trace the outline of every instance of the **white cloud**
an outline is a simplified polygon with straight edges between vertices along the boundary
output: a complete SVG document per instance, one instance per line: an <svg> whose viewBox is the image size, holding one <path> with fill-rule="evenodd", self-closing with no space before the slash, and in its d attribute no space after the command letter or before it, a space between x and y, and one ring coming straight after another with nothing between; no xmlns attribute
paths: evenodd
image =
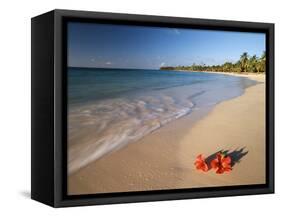
<svg viewBox="0 0 281 217"><path fill-rule="evenodd" d="M92 57L91 62L94 62L95 60L95 58L93 58Z"/></svg>
<svg viewBox="0 0 281 217"><path fill-rule="evenodd" d="M160 65L161 67L165 65L165 62L162 62Z"/></svg>
<svg viewBox="0 0 281 217"><path fill-rule="evenodd" d="M109 65L113 64L109 61L105 63L107 64L105 65Z"/></svg>

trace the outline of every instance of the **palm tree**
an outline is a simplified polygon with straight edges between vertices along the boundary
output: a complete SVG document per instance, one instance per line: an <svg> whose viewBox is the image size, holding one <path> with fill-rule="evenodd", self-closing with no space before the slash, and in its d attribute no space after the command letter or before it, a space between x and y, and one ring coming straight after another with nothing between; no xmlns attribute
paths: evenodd
<svg viewBox="0 0 281 217"><path fill-rule="evenodd" d="M241 70L241 62L239 59L234 65L234 71L239 73L243 72Z"/></svg>
<svg viewBox="0 0 281 217"><path fill-rule="evenodd" d="M260 62L261 68L260 66L261 70L261 71L265 72L266 66L266 54L264 50L261 56L259 62L260 60Z"/></svg>
<svg viewBox="0 0 281 217"><path fill-rule="evenodd" d="M251 72L256 72L260 70L256 69L259 67L257 67L258 59L256 55L253 55L249 60L249 70L250 68Z"/></svg>
<svg viewBox="0 0 281 217"><path fill-rule="evenodd" d="M243 71L247 72L248 58L248 54L249 53L245 52L240 56L240 62L241 72L245 72Z"/></svg>
<svg viewBox="0 0 281 217"><path fill-rule="evenodd" d="M225 62L222 67L223 67L223 71L226 72L230 72L232 68L232 63L230 62Z"/></svg>
<svg viewBox="0 0 281 217"><path fill-rule="evenodd" d="M235 72L239 73L248 72L255 72L259 73L261 72L265 72L266 68L266 52L264 51L259 59L256 55L250 56L249 56L247 52L245 52L241 55L239 60L236 62L224 62L223 64L219 65L207 65L203 63L198 64L194 63L191 65L183 66L185 65L179 65L174 67L172 66L165 66L160 67L160 69L167 70L180 69L194 71L213 71L222 72L220 71L229 72Z"/></svg>

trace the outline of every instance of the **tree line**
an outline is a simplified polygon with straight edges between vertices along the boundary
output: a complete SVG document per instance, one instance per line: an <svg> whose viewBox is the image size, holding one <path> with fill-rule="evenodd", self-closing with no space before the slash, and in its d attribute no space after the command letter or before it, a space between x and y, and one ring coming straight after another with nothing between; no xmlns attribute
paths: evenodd
<svg viewBox="0 0 281 217"><path fill-rule="evenodd" d="M264 73L266 69L266 55L265 50L259 58L255 55L251 56L246 52L243 53L238 61L234 63L232 62L226 62L223 64L219 65L215 65L197 64L193 63L192 65L186 66L164 66L159 69L164 70L177 70L198 71L205 71L226 72L246 73L250 72L255 73Z"/></svg>

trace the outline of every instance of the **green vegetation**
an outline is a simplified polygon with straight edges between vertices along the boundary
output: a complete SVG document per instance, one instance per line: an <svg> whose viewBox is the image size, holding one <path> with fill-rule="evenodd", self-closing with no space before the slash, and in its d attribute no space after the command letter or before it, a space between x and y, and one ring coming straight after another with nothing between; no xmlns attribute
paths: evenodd
<svg viewBox="0 0 281 217"><path fill-rule="evenodd" d="M226 72L247 73L249 72L254 73L264 73L266 68L266 56L264 51L260 58L255 55L251 56L249 56L247 52L244 52L240 57L238 61L234 63L230 62L225 62L224 64L220 65L212 65L199 64L199 65L194 63L194 64L187 66L166 66L159 68L162 70L178 70L197 71L207 71L222 72Z"/></svg>

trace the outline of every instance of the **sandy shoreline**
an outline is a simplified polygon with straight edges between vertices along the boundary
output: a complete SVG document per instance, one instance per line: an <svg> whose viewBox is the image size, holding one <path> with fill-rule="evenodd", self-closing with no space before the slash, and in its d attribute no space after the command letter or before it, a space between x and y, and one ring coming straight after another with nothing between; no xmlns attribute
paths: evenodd
<svg viewBox="0 0 281 217"><path fill-rule="evenodd" d="M202 115L201 111L194 112L193 117L186 116L167 125L136 142L127 146L122 149L109 154L81 169L69 177L68 188L69 194L83 194L113 192L153 190L215 186L240 185L249 184L260 184L265 183L265 92L264 75L242 75L238 74L238 76L245 76L251 79L259 81L257 85L247 88L243 95L228 101L225 101L219 104L204 117L200 119ZM215 153L220 150L228 150L235 161L232 172L226 174L218 175L211 171L207 173L196 171L193 164L197 155L202 153L207 157Z"/></svg>
<svg viewBox="0 0 281 217"><path fill-rule="evenodd" d="M214 71L198 71L182 70L171 70L173 71L188 72L186 73L191 72L198 72L202 73L219 74L228 75L237 76L246 77L253 76L257 78L258 80L259 78L260 77L264 77L265 75L265 73L258 73L248 72L246 73L242 72L244 73L230 72Z"/></svg>

